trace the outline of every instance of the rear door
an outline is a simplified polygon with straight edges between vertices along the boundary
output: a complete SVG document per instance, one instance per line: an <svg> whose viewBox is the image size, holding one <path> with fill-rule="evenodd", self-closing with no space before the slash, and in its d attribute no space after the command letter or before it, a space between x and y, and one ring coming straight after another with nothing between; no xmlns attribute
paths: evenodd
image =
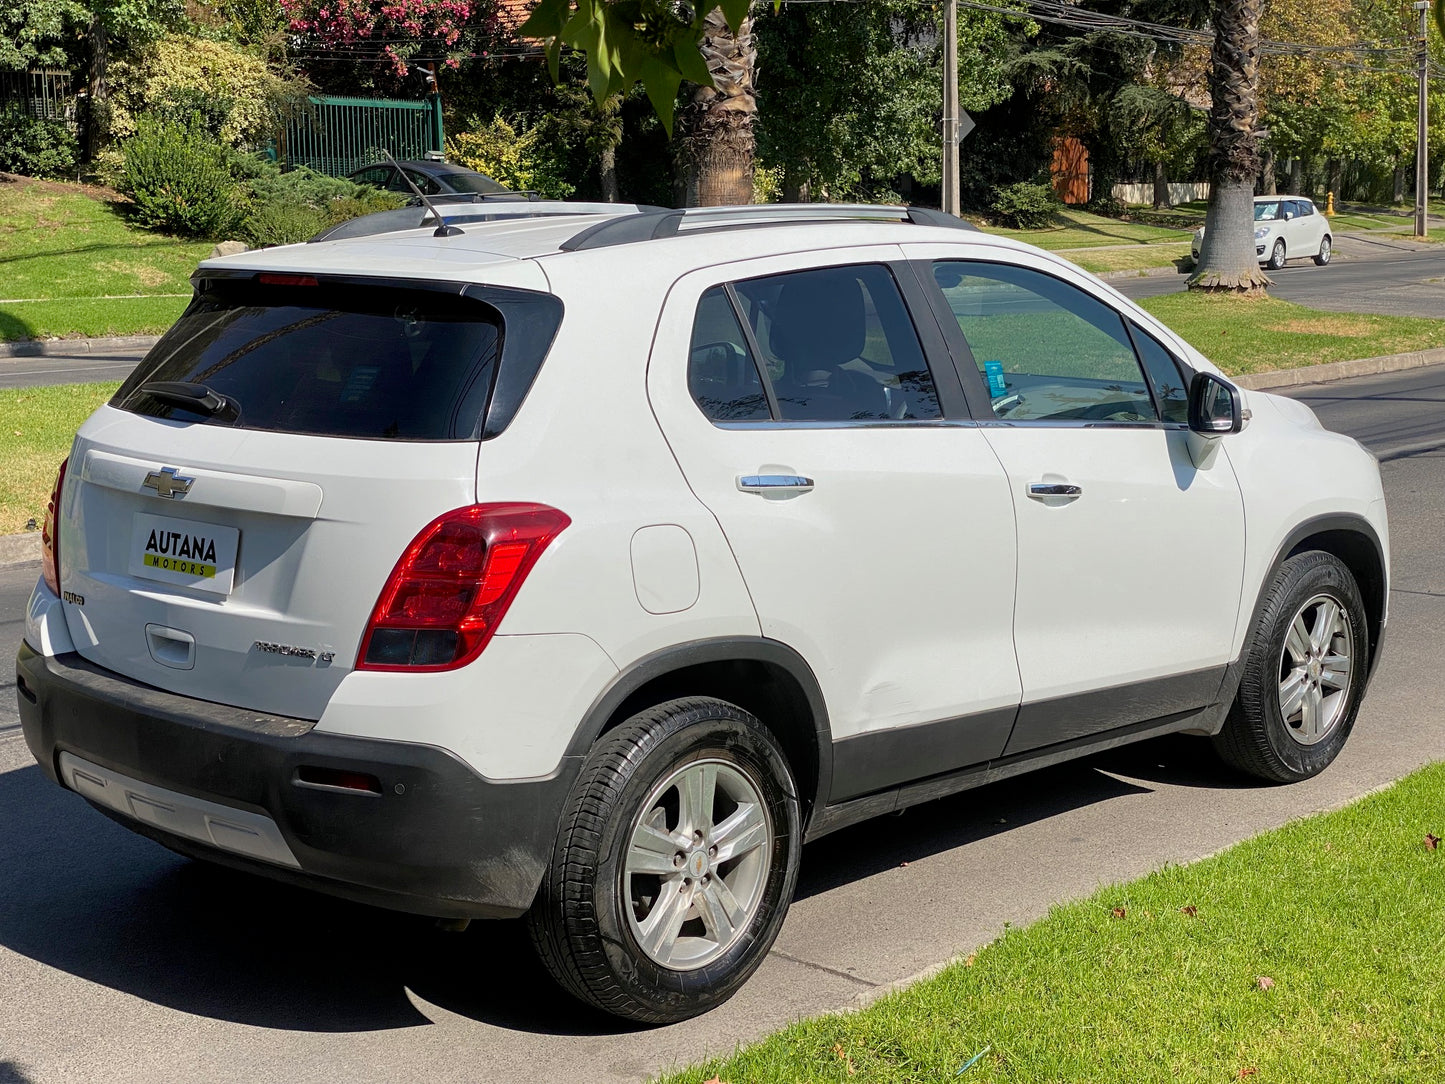
<svg viewBox="0 0 1445 1084"><path fill-rule="evenodd" d="M342 677L352 669L364 626L388 573L418 530L441 513L475 501L478 433L500 343L498 313L479 302L431 291L326 283L286 275L268 285L253 279L213 283L110 402L82 428L72 453L66 487L60 554L65 613L77 650L93 662L151 685L193 697L293 716L317 718ZM186 389L209 389L220 408L182 406Z"/></svg>
<svg viewBox="0 0 1445 1084"><path fill-rule="evenodd" d="M988 759L1001 751L1013 721L1020 690L1010 631L1014 575L1014 528L1006 478L978 429L967 421L955 371L928 361L942 350L941 337L910 270L890 246L829 253L822 268L817 254L768 259L690 274L675 285L667 299L648 370L649 394L658 420L693 491L718 519L738 561L765 634L798 650L812 666L827 702L835 746L833 799L841 799Z"/></svg>
<svg viewBox="0 0 1445 1084"><path fill-rule="evenodd" d="M905 245L937 288L936 299L962 338L959 355L973 358L966 376L978 381L982 430L1007 471L1018 528L1018 582L1014 632L1024 699L1007 753L1024 752L1118 727L1200 709L1213 702L1230 656L1243 572L1244 518L1238 485L1226 455L1199 469L1189 458L1185 372L1159 337L1041 259L1011 252L993 260L960 258L960 246Z"/></svg>

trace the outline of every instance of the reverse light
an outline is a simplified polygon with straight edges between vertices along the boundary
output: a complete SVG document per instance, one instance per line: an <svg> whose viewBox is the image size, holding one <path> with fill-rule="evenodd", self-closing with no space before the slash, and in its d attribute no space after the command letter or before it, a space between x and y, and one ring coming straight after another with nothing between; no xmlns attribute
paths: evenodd
<svg viewBox="0 0 1445 1084"><path fill-rule="evenodd" d="M357 669L412 672L454 669L473 661L485 647L537 559L554 538L572 522L565 513L545 505L525 503L499 503L468 506L444 514L422 530L404 552L382 590L361 641Z"/></svg>
<svg viewBox="0 0 1445 1084"><path fill-rule="evenodd" d="M42 577L48 588L56 595L60 595L58 523L61 493L68 463L68 456L60 465L44 518L41 535L42 559Z"/></svg>

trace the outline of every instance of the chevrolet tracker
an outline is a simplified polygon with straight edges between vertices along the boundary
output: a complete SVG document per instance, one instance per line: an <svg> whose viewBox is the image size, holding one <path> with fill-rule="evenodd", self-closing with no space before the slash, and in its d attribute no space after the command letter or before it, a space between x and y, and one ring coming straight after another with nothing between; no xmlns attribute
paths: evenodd
<svg viewBox="0 0 1445 1084"><path fill-rule="evenodd" d="M25 738L46 774L119 822L187 856L446 921L525 916L541 959L563 987L586 1002L635 1021L675 1021L719 1005L747 980L773 944L793 896L805 842L860 820L1095 751L1174 732L1198 735L1235 768L1272 782L1303 780L1325 770L1347 741L1381 648L1388 593L1388 526L1377 462L1294 401L1236 387L1186 342L1103 283L1056 256L915 207L781 206L675 211L539 204L501 221L485 202L438 227L359 220L342 236L206 261L190 306L115 395L82 426L57 479L16 677Z"/></svg>

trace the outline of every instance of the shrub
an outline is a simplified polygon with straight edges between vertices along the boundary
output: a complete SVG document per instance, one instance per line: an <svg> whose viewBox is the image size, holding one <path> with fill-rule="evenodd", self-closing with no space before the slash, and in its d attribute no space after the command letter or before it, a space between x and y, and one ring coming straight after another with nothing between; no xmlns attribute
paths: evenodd
<svg viewBox="0 0 1445 1084"><path fill-rule="evenodd" d="M136 131L140 115L159 115L187 123L192 113L199 113L205 126L224 144L238 146L263 140L271 134L279 117L304 103L309 87L304 81L275 74L260 57L242 45L181 35L162 38L133 55L114 58L107 73L111 91L102 123L109 137L121 139Z"/></svg>
<svg viewBox="0 0 1445 1084"><path fill-rule="evenodd" d="M330 224L328 216L323 212L302 203L279 201L261 204L252 209L242 227L242 238L252 247L298 243L310 238Z"/></svg>
<svg viewBox="0 0 1445 1084"><path fill-rule="evenodd" d="M575 186L564 180L563 165L548 153L548 145L537 128L517 130L498 113L490 123L482 123L473 117L469 124L469 130L461 132L448 141L448 159L483 173L509 188L518 191L535 191L546 198L565 199L574 194Z"/></svg>
<svg viewBox="0 0 1445 1084"><path fill-rule="evenodd" d="M1017 182L1011 185L995 187L991 209L996 217L1006 226L1019 229L1033 229L1048 225L1061 206L1051 185L1037 182Z"/></svg>
<svg viewBox="0 0 1445 1084"><path fill-rule="evenodd" d="M284 173L277 163L261 155L247 155L231 152L230 170L240 183L250 209L242 229L244 239L253 246L295 243L307 239L327 226L356 216L403 206L406 201L404 196L322 174L303 166Z"/></svg>
<svg viewBox="0 0 1445 1084"><path fill-rule="evenodd" d="M1125 205L1110 194L1097 196L1085 205L1085 209L1091 213L1104 217L1119 218L1126 217L1127 209Z"/></svg>
<svg viewBox="0 0 1445 1084"><path fill-rule="evenodd" d="M144 115L138 118L136 134L123 145L124 167L122 190L135 201L135 217L143 225L183 236L215 239L230 233L239 224L245 213L240 190L228 168L226 152L206 131L200 118L193 117L187 124L169 123Z"/></svg>
<svg viewBox="0 0 1445 1084"><path fill-rule="evenodd" d="M0 109L0 170L37 177L63 176L73 172L77 159L77 143L75 137L63 121L35 118L15 107Z"/></svg>

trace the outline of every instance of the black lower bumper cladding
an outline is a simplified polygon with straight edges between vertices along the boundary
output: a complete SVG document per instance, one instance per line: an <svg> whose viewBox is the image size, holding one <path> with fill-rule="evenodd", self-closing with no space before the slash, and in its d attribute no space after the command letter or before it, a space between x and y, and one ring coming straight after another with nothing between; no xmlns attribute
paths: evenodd
<svg viewBox="0 0 1445 1084"><path fill-rule="evenodd" d="M449 751L428 745L318 733L314 723L195 700L138 683L91 664L77 653L43 657L23 643L16 662L19 705L25 739L43 770L58 783L61 752L153 786L272 818L299 864L299 871L258 861L103 810L117 821L178 851L363 902L426 915L453 918L514 917L529 908L551 852L559 814L580 763L572 757L550 778L512 783L486 780Z"/></svg>

